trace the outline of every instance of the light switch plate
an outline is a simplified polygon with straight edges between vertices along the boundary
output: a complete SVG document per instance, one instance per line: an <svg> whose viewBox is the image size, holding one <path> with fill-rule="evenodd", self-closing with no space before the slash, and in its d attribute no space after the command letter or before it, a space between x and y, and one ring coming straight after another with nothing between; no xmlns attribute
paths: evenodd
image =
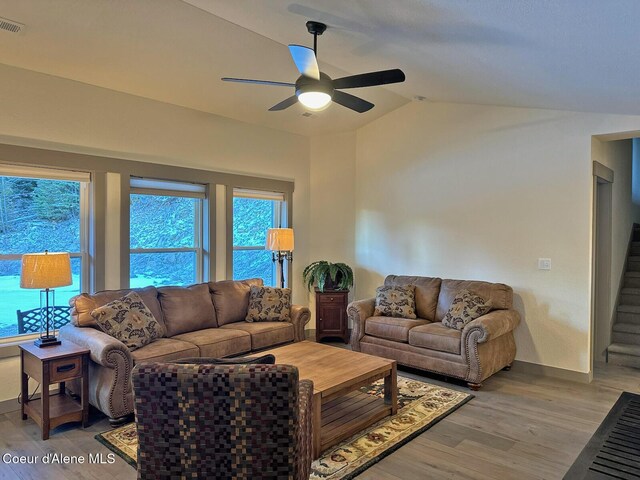
<svg viewBox="0 0 640 480"><path fill-rule="evenodd" d="M538 261L538 269L541 270L551 270L551 259L549 258L539 258Z"/></svg>

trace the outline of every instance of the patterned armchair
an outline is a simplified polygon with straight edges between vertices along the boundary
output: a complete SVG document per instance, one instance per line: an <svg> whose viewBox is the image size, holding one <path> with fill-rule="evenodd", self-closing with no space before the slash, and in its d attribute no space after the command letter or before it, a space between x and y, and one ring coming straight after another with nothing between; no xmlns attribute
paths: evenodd
<svg viewBox="0 0 640 480"><path fill-rule="evenodd" d="M297 368L288 365L242 364L232 365L160 363L140 363L133 369L134 404L139 441L138 462L138 479L198 478L203 479L309 479L311 464L311 405L314 385L308 380L299 381Z"/></svg>

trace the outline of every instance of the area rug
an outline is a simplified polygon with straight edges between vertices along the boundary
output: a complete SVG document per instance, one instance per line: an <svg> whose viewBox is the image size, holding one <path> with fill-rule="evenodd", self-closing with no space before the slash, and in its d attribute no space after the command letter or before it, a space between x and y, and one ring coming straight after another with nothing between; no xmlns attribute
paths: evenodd
<svg viewBox="0 0 640 480"><path fill-rule="evenodd" d="M312 463L310 480L346 480L351 479L423 432L473 398L473 395L398 376L398 414L388 417L371 426L323 453L321 457ZM134 422L122 427L98 434L95 438L135 467L137 455L137 436ZM384 382L381 380L361 389L364 393L380 397L384 397Z"/></svg>

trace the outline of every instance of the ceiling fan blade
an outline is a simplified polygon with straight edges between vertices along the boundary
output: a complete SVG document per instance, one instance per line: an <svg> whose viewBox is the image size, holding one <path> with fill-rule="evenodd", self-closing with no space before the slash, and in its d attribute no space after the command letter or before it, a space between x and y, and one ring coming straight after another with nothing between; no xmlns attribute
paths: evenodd
<svg viewBox="0 0 640 480"><path fill-rule="evenodd" d="M278 111L283 110L291 106L296 103L298 99L296 95L292 95L294 96L289 97L286 99L270 108L269 111Z"/></svg>
<svg viewBox="0 0 640 480"><path fill-rule="evenodd" d="M259 84L263 85L278 86L293 87L296 85L292 83L272 81L260 80L248 79L236 78L224 77L220 79L223 81L240 83Z"/></svg>
<svg viewBox="0 0 640 480"><path fill-rule="evenodd" d="M348 108L353 110L359 113L363 113L369 110L374 107L374 104L360 98L347 93L335 90L333 94L332 100L337 103Z"/></svg>
<svg viewBox="0 0 640 480"><path fill-rule="evenodd" d="M405 79L405 74L399 69L393 69L389 70L379 71L343 77L333 80L333 88L340 89L366 87L403 82Z"/></svg>
<svg viewBox="0 0 640 480"><path fill-rule="evenodd" d="M320 74L314 50L308 47L293 44L288 46L294 62L297 68L301 74L316 80L320 80Z"/></svg>

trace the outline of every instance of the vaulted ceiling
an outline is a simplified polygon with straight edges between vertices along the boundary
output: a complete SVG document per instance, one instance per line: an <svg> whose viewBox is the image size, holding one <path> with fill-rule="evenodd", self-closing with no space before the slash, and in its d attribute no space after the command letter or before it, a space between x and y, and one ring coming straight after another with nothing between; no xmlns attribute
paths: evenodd
<svg viewBox="0 0 640 480"><path fill-rule="evenodd" d="M49 74L274 128L306 135L355 129L419 96L434 101L503 105L613 113L640 114L640 36L637 21L640 16L640 2L633 0L479 0L294 0L3 0L0 4L0 16L27 25L22 34L0 31L0 63ZM232 76L293 82L298 74L285 46L290 43L312 44L304 22L310 19L325 22L329 28L319 40L319 67L333 77L391 68L402 68L408 77L406 83L350 91L377 105L372 111L360 115L337 105L306 118L301 104L277 113L267 109L293 93L285 88L223 83L219 77Z"/></svg>

